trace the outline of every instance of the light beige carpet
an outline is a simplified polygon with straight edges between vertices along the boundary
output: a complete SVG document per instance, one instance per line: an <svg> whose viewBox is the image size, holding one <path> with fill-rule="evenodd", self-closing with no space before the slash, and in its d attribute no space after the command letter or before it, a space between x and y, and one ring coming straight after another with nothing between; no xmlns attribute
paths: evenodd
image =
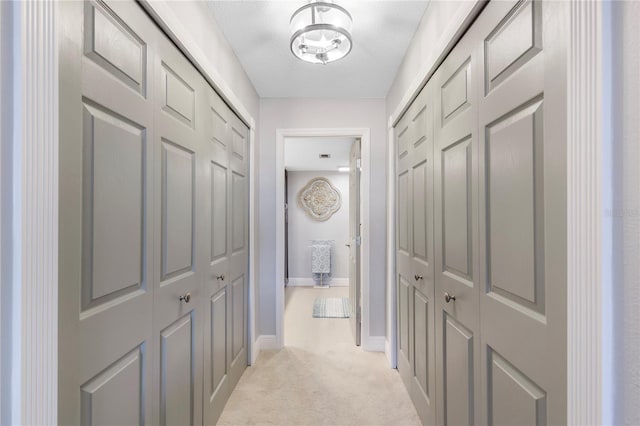
<svg viewBox="0 0 640 426"><path fill-rule="evenodd" d="M277 352L263 350L254 366L247 369L230 398L219 420L220 425L419 425L420 421L396 370L391 369L383 353L364 352L361 348L353 345L348 318L312 318L313 302L317 296L336 297L349 296L345 287L322 289L296 287L287 289L285 315L285 349Z"/></svg>

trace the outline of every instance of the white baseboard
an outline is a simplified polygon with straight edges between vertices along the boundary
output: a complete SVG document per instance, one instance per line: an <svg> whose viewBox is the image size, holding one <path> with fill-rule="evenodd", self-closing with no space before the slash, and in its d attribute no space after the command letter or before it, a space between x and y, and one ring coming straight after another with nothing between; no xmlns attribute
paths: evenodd
<svg viewBox="0 0 640 426"><path fill-rule="evenodd" d="M393 351L392 353L393 348L391 346L391 342L385 338L384 347L384 349L385 355L389 363L389 367L393 369L397 367L396 363L394 362L393 355Z"/></svg>
<svg viewBox="0 0 640 426"><path fill-rule="evenodd" d="M369 336L367 337L363 336L362 341L362 347L365 351L374 352L385 352L386 346L385 348L386 336Z"/></svg>
<svg viewBox="0 0 640 426"><path fill-rule="evenodd" d="M261 350L278 350L280 349L278 345L276 335L262 335L257 338L254 344L254 349L252 354L251 365L254 365L256 361Z"/></svg>
<svg viewBox="0 0 640 426"><path fill-rule="evenodd" d="M287 285L292 287L305 286L312 287L316 285L316 282L311 278L289 278ZM349 284L349 278L332 278L327 281L328 286L333 287L347 287Z"/></svg>

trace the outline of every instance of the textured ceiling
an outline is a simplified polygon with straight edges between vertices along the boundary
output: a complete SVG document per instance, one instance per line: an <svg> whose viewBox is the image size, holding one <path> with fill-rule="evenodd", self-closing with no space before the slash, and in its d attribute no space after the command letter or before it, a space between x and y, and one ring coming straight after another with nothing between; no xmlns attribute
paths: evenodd
<svg viewBox="0 0 640 426"><path fill-rule="evenodd" d="M350 54L342 60L325 65L303 63L292 55L289 45L289 21L293 12L308 1L279 1L209 0L210 7L219 26L225 35L260 96L267 98L379 98L385 97L427 5L427 0L401 1L342 0L335 2L348 9L353 18L353 48Z"/></svg>

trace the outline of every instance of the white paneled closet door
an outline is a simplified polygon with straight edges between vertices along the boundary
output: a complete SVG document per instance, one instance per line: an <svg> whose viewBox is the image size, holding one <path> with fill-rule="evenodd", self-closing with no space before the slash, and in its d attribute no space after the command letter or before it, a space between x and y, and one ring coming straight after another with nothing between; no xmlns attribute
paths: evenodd
<svg viewBox="0 0 640 426"><path fill-rule="evenodd" d="M486 60L480 70L479 125L480 130L479 171L481 290L480 294L482 378L486 391L482 395L483 421L489 424L566 424L566 290L567 236L566 201L566 50L563 24L567 7L561 2L521 1L491 3L486 8L482 36L484 43L477 45L477 54Z"/></svg>
<svg viewBox="0 0 640 426"><path fill-rule="evenodd" d="M202 225L204 201L200 187L203 183L200 164L204 152L200 128L204 126L205 117L199 105L206 93L199 74L167 38L160 34L158 39L154 78L155 101L154 134L155 156L152 166L154 172L155 204L153 209L155 216L155 270L157 278L154 282L154 346L152 350L154 357L154 424L167 425L190 425L202 423L202 328L204 324L201 283L205 272L199 255L205 238L199 231Z"/></svg>
<svg viewBox="0 0 640 426"><path fill-rule="evenodd" d="M476 23L467 33L448 56L433 77L436 107L435 112L435 253L437 266L435 275L436 337L438 424L457 425L482 424L479 405L482 388L480 382L480 327L478 299L480 288L480 275L478 263L478 190L477 182L478 164L477 97L476 93L478 69L482 60L473 53L478 40Z"/></svg>
<svg viewBox="0 0 640 426"><path fill-rule="evenodd" d="M208 201L208 219L206 224L211 228L206 235L209 242L205 282L205 322L204 345L205 356L204 371L204 424L213 424L221 412L232 388L229 382L229 367L231 356L231 335L228 330L231 320L229 281L231 245L229 231L231 219L231 207L229 153L231 136L230 121L231 112L213 90L207 92L206 105L210 117L208 153L206 166L210 183L206 196Z"/></svg>
<svg viewBox="0 0 640 426"><path fill-rule="evenodd" d="M433 104L431 98L431 86L427 85L396 126L397 164L397 248L396 259L397 263L398 321L398 369L423 422L434 424L436 412L435 336L434 299L433 206Z"/></svg>
<svg viewBox="0 0 640 426"><path fill-rule="evenodd" d="M137 424L180 425L214 424L248 362L248 128L219 98L205 79L134 1L86 2L61 2L60 95L60 211L59 424L130 425Z"/></svg>
<svg viewBox="0 0 640 426"><path fill-rule="evenodd" d="M566 424L566 288L567 236L566 199L566 39L563 27L568 7L563 2L520 1L489 2L428 83L395 128L398 157L397 177L398 368L424 423L433 423L426 415L429 401L436 401L436 423L444 425L499 424ZM422 291L410 279L423 230L415 225L421 211L416 205L431 198L428 184L423 190L416 186L416 167L422 157L414 153L416 137L411 131L411 116L422 109L424 92L431 93L426 103L434 102L433 205L426 204L426 217L434 217L434 237L426 248L434 253L435 357L436 386L428 401L419 401L415 392L422 352L418 342L422 327L429 331L429 319L419 315L417 300Z"/></svg>
<svg viewBox="0 0 640 426"><path fill-rule="evenodd" d="M207 130L207 157L205 163L205 173L208 183L206 192L208 217L204 226L210 231L206 233L207 245L202 252L206 252L205 301L204 350L205 355L204 374L204 424L213 424L219 416L231 392L248 364L247 333L248 283L248 129L233 113L215 92L209 88L206 109L210 125Z"/></svg>
<svg viewBox="0 0 640 426"><path fill-rule="evenodd" d="M59 5L65 30L61 50L60 202L59 261L60 281L59 354L59 424L148 424L152 422L152 348L155 343L152 332L154 263L153 164L155 154L154 110L155 92L152 88L155 68L149 46L155 43L156 30L137 4L117 2L106 6L102 3L63 2ZM127 16L126 24L120 16Z"/></svg>

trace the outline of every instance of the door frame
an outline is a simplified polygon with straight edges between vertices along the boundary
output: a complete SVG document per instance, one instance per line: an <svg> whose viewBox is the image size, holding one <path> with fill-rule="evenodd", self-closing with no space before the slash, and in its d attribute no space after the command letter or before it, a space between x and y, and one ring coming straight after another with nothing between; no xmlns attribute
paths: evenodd
<svg viewBox="0 0 640 426"><path fill-rule="evenodd" d="M361 345L364 350L377 350L370 340L369 329L370 305L369 301L370 249L370 155L370 128L277 128L276 133L276 161L275 165L276 181L276 191L275 214L276 221L275 284L276 316L276 349L284 348L284 313L285 297L284 274L284 191L284 147L286 138L295 137L352 137L361 139L361 206L362 239L361 252L361 291L362 297L361 334Z"/></svg>
<svg viewBox="0 0 640 426"><path fill-rule="evenodd" d="M611 338L607 335L614 327L612 299L613 285L611 230L610 220L603 217L605 211L615 211L606 185L611 183L612 164L606 162L606 153L610 152L612 143L610 116L611 102L610 72L611 62L609 48L605 43L611 39L611 5L607 2L583 2L579 0L569 0L566 5L564 20L568 24L563 28L567 52L566 63L567 93L567 218L567 318L567 425L594 424L611 424L613 417L613 392L621 386L612 382L613 354ZM387 210L387 336L385 352L392 369L397 367L396 251L395 208L396 201L395 178L395 149L394 127L430 78L480 12L483 5L482 0L477 0L468 3L452 21L435 45L434 53L412 82L399 103L388 119Z"/></svg>

